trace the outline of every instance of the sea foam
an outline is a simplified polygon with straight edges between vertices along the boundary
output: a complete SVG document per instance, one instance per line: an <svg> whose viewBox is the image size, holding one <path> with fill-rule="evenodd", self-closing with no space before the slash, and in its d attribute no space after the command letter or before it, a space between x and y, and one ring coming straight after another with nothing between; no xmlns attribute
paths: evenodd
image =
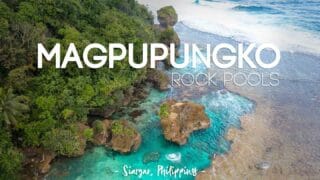
<svg viewBox="0 0 320 180"><path fill-rule="evenodd" d="M202 31L233 38L238 41L247 42L252 42L260 44L263 43L272 43L278 46L282 50L292 52L301 52L320 55L320 35L299 27L279 22L276 16L270 16L270 14L252 14L233 9L240 6L233 2L212 2L202 1L198 4L193 1L177 0L173 1L167 0L153 0L152 2L145 0L137 0L141 3L144 4L152 10L156 15L156 10L163 6L172 5L177 11L180 22L192 28Z"/></svg>

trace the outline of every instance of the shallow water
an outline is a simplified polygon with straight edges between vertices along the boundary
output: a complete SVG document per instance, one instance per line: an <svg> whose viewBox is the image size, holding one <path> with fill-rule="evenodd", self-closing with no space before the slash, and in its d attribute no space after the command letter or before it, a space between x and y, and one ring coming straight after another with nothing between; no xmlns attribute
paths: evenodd
<svg viewBox="0 0 320 180"><path fill-rule="evenodd" d="M294 173L298 172L303 175L319 174L319 138L320 77L319 73L320 63L319 57L293 51L300 50L314 53L319 51L320 43L318 26L318 19L319 11L315 8L319 7L318 1L273 1L267 6L260 1L230 1L230 3L200 1L199 5L189 1L171 1L159 0L154 4L150 4L151 8L158 8L168 2L173 3L177 9L180 19L184 23L201 31L194 30L180 23L175 27L182 41L203 44L207 43L216 44L221 42L235 44L239 38L255 42L272 42L290 52L282 52L282 61L273 71L280 72L280 86L271 88L265 88L257 87L256 91L262 93L275 106L276 119L272 119L273 128L281 132L281 137L277 137L280 147L272 147L274 151L279 151L282 157L273 159L273 164L279 163L283 169L287 168ZM127 155L123 155L107 150L103 147L98 147L88 150L85 155L79 158L59 160L55 163L46 179L126 179L123 175L123 166L127 164L135 168L151 168L153 176L144 176L143 179L164 179L164 176L156 176L157 165L193 168L194 167L201 170L210 165L211 157L215 154L226 153L230 148L230 142L223 137L230 126L240 128L239 116L249 112L254 108L254 103L243 97L223 90L219 87L200 92L195 88L173 88L167 92L159 92L155 90L151 90L149 97L139 105L139 109L144 109L145 113L137 119L137 127L141 132L143 140L138 151ZM172 98L195 101L204 105L212 123L209 129L193 133L186 145L181 147L168 142L163 139L157 113L160 103L167 98ZM191 73L208 71L202 66L197 69L187 68L179 70L175 69L168 72ZM148 163L143 161L146 156L152 157L154 161ZM287 147L292 147L293 151L285 151ZM220 35L205 33L200 31L212 32ZM136 179L137 177L131 175L128 179ZM189 176L183 179L194 179ZM295 7L304 2L303 6ZM293 18L298 14L299 18Z"/></svg>
<svg viewBox="0 0 320 180"><path fill-rule="evenodd" d="M230 148L230 142L224 138L227 130L231 127L240 128L240 124L239 117L252 111L254 107L254 103L246 98L219 88L207 89L203 92L199 93L197 88L191 87L173 88L170 91L162 92L152 89L147 99L140 103L138 109L142 109L146 111L141 116L135 119L136 125L142 135L142 143L138 151L127 155L122 155L106 149L103 147L96 147L87 151L84 156L78 158L59 160L53 164L51 171L46 178L49 179L114 179L138 179L138 176L133 176L123 177L123 167L127 165L133 168L150 169L152 174L144 175L142 179L163 179L166 177L157 174L158 165L164 167L173 166L176 168L182 168L202 170L210 166L211 158L216 154L222 154L228 152ZM161 103L168 98L172 98L180 100L190 100L201 104L205 106L206 112L211 121L211 125L208 129L195 132L190 136L187 144L182 146L176 145L165 140L162 134L159 118L157 112ZM197 69L190 68L178 69L173 69L167 72L169 75L173 72L186 73L184 72L193 73L206 72L207 70L203 65L199 65ZM183 26L178 26L182 29L177 29L178 33L187 33L183 30ZM194 176L183 176L183 179L194 179ZM191 96L184 96L185 92L191 93ZM198 38L191 33L188 37ZM174 179L174 177L167 176L166 179ZM188 41L186 38L181 41Z"/></svg>

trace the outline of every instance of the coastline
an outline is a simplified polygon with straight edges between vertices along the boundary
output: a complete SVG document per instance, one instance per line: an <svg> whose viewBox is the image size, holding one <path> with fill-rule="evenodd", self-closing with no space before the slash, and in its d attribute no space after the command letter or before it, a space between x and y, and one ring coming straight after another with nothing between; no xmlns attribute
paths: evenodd
<svg viewBox="0 0 320 180"><path fill-rule="evenodd" d="M319 175L319 146L316 142L320 139L318 129L320 125L318 121L320 114L317 109L320 105L320 97L318 90L320 87L319 71L320 63L318 56L314 56L300 52L289 52L283 51L281 64L274 70L280 73L280 82L279 86L273 87L253 87L247 86L239 87L230 83L225 85L225 88L242 96L250 99L256 102L256 107L255 112L241 117L242 130L238 131L233 129L229 130L229 135L236 133L234 142L231 146L231 151L227 154L221 157L217 157L213 162L215 170L218 169L215 164L221 164L217 176L210 177L213 178L237 177L250 178L259 177L268 179L273 178L294 178L298 177L302 179L318 179ZM190 41L194 43L217 43L222 42L237 43L233 39L224 37L214 34L206 33L180 24L176 28L184 40ZM227 70L232 73L241 72L246 73L251 72L246 69L232 69ZM267 170L261 170L258 166L265 162L269 164ZM209 70L216 72L219 77L224 71L213 69ZM194 36L200 37L201 34L201 38L195 39L191 38ZM231 168L237 166L237 171ZM199 174L198 178L203 177ZM204 176L207 178L211 176Z"/></svg>
<svg viewBox="0 0 320 180"><path fill-rule="evenodd" d="M252 89L248 88L240 88L231 84L226 85L226 87L230 92L235 92L256 102L255 110L248 114L246 114L240 118L241 124L241 129L236 129L232 128L227 131L226 138L232 142L231 149L227 154L215 157L212 161L211 167L210 167L198 174L197 179L201 180L206 179L247 178L251 179L267 175L269 179L275 175L274 172L277 171L276 166L266 170L260 170L255 167L256 164L268 161L269 160L268 156L270 152L271 141L275 136L275 132L270 126L270 121L269 120L274 118L272 106L267 100ZM275 177L279 178L278 173Z"/></svg>
<svg viewBox="0 0 320 180"><path fill-rule="evenodd" d="M220 156L214 158L210 167L198 174L197 179L226 179L230 178L253 179L259 178L266 179L318 179L319 175L318 167L319 167L317 152L319 145L313 143L320 139L317 131L318 125L316 120L318 112L314 111L319 102L319 95L310 92L318 88L320 86L310 80L306 82L299 82L283 79L282 78L280 87L275 88L253 87L248 86L242 87L236 86L231 83L226 84L225 88L232 92L235 92L256 102L255 111L240 118L241 122L241 129L229 129L226 138L232 141L231 149L227 154ZM261 163L268 163L267 168L259 167ZM300 89L301 85L308 90ZM304 114L309 108L309 114ZM293 64L287 63L288 68ZM300 105L306 103L310 103L305 106ZM300 96L305 102L301 102ZM309 122L305 125L303 121ZM294 91L291 90L292 86L294 87ZM299 133L303 130L304 134ZM296 133L300 134L298 137Z"/></svg>
<svg viewBox="0 0 320 180"><path fill-rule="evenodd" d="M241 116L241 130L233 129L229 129L226 137L233 142L231 146L231 150L226 154L219 156L212 160L212 165L203 172L198 175L197 179L214 179L237 178L242 178L253 179L258 177L267 179L282 178L299 178L304 179L308 174L308 178L312 178L316 179L317 174L309 175L307 170L302 170L305 172L298 172L294 170L303 168L303 163L292 169L292 164L304 156L295 157L294 150L288 148L293 148L285 144L287 139L281 134L280 129L274 127L275 123L282 121L286 118L287 113L278 115L281 110L280 105L275 103L271 97L276 94L277 88L274 90L257 87L256 88L248 87L238 87L228 83L225 88L232 92L248 98L256 102L255 112ZM233 42L235 40L233 39L214 34L210 34L219 38L212 41L219 42L224 40ZM267 168L259 167L259 164L267 162L269 164ZM299 79L290 73L288 78ZM292 153L288 156L285 155L287 149ZM300 57L307 57L303 53ZM282 89L282 93L287 92ZM290 65L286 65L288 69Z"/></svg>
<svg viewBox="0 0 320 180"><path fill-rule="evenodd" d="M4 12L0 20L4 26L0 31L3 52L0 56L0 99L0 179L142 179L194 179L199 180L232 179L320 179L320 29L317 8L320 2L302 2L297 6L290 1L279 2L245 1L153 0L139 0L129 3L118 1L84 2L75 0L71 3L37 3L33 1L0 2L0 7ZM109 68L102 67L97 70L79 67L89 57L99 61L94 50L89 55L87 46L83 52L76 49L71 57L71 46L83 47L87 42L96 42L100 45L114 42L139 44L141 48L128 49L129 56L116 64L112 63L112 56L119 53L102 48L100 60L108 60ZM69 45L68 50L61 53L65 56L61 66L68 64L74 58L78 68L72 65L62 71L58 66L61 54L54 51ZM145 44L158 43L169 50L151 49L149 64ZM134 68L135 62L142 59L145 69ZM174 65L189 59L189 64L182 69ZM212 48L225 43L237 48ZM38 45L38 67L35 67L36 49L37 41ZM46 47L57 44L48 54ZM79 52L83 53L84 59L77 58ZM270 44L262 50L258 47L264 44ZM56 68L50 62L55 56ZM186 45L192 44L192 52ZM273 58L277 59L276 63L271 62ZM271 65L265 68L260 64ZM220 64L228 66L225 70Z"/></svg>

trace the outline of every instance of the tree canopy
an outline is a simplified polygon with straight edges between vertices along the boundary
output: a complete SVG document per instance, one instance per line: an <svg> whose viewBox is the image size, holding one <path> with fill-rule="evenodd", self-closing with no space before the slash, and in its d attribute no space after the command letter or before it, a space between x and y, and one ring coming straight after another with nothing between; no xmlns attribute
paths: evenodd
<svg viewBox="0 0 320 180"><path fill-rule="evenodd" d="M142 43L154 42L156 38L153 28L153 17L147 9L133 0L0 0L0 117L2 121L0 131L0 170L3 177L16 175L21 164L21 155L17 148L30 147L40 147L51 148L57 153L63 155L70 155L79 149L73 148L69 144L76 144L77 137L72 137L73 132L70 128L74 123L86 121L89 110L93 108L111 105L117 101L118 96L111 96L116 92L126 89L145 77L147 69L132 69L126 61L119 62L114 69L103 68L97 69L79 69L72 65L63 70L55 69L52 63L46 62L43 69L36 69L37 43L43 43L49 48L53 47L55 43L60 43L63 48L72 42L80 49L93 42L104 44L115 42L120 43L134 43L136 47L142 47ZM135 59L138 63L142 58L142 48L135 48ZM15 143L13 139L21 138L21 143ZM87 131L86 136L90 137L92 133ZM64 140L58 142L51 139ZM15 126L6 126L13 123Z"/></svg>

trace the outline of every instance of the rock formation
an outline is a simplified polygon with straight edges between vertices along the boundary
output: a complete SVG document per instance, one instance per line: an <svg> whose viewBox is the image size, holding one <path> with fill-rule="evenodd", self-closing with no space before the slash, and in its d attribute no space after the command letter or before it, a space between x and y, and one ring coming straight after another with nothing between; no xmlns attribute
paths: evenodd
<svg viewBox="0 0 320 180"><path fill-rule="evenodd" d="M179 55L180 40L176 32L174 31L173 26L177 23L178 19L177 13L176 13L175 9L171 6L167 6L162 8L157 11L158 17L157 17L160 24L160 26L155 26L155 30L159 38L159 42L166 44L168 46L172 43L176 44L175 45L175 56L178 57ZM165 64L167 68L171 67L170 58L169 57L166 59Z"/></svg>
<svg viewBox="0 0 320 180"><path fill-rule="evenodd" d="M168 90L169 88L169 78L165 73L160 70L154 69L148 69L147 77L147 81L151 82L154 86L156 88L160 90L161 91Z"/></svg>
<svg viewBox="0 0 320 180"><path fill-rule="evenodd" d="M113 121L109 120L106 120L102 121L96 121L93 123L94 135L93 139L93 143L97 145L104 145L109 148L113 149L115 151L122 153L128 153L136 150L139 148L141 141L141 136L137 130L128 122L130 121L122 120L115 120Z"/></svg>
<svg viewBox="0 0 320 180"><path fill-rule="evenodd" d="M110 141L111 136L110 132L111 122L113 121L107 120L101 121L99 120L95 120L92 125L94 133L92 142L96 145L102 145L106 144L107 141Z"/></svg>
<svg viewBox="0 0 320 180"><path fill-rule="evenodd" d="M28 148L23 150L24 158L23 166L24 168L27 172L25 172L26 176L34 177L35 176L39 177L45 174L49 171L51 161L55 158L56 154L50 151L40 148Z"/></svg>
<svg viewBox="0 0 320 180"><path fill-rule="evenodd" d="M177 13L176 13L175 9L171 6L167 6L162 8L157 11L158 17L157 17L159 22L162 27L166 28L172 26L173 26L177 23L178 19Z"/></svg>
<svg viewBox="0 0 320 180"><path fill-rule="evenodd" d="M186 143L189 136L193 131L208 128L210 125L210 121L204 111L204 106L191 102L178 102L174 100L169 100L161 105L159 114L161 119L161 124L163 131L164 137L168 140L176 143L182 145Z"/></svg>

